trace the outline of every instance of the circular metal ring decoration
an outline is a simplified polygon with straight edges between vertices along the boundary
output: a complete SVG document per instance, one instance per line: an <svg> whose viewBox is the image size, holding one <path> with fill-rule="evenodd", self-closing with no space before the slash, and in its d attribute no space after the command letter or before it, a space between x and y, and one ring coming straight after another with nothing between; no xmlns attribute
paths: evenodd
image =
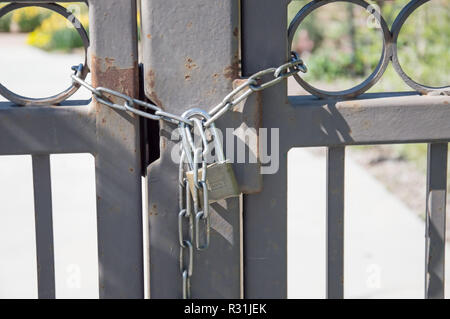
<svg viewBox="0 0 450 319"><path fill-rule="evenodd" d="M0 9L0 18L12 11L22 8L35 6L45 8L55 12L59 14L71 22L78 32L82 40L85 52L85 57L83 69L79 75L84 80L89 72L87 65L87 53L89 46L89 38L87 33L78 19L75 18L72 13L61 6L56 4L36 3L12 3ZM49 105L56 105L67 99L75 93L79 89L80 85L78 84L72 84L69 88L58 94L50 97L40 98L31 98L22 96L14 93L1 84L0 85L0 94L10 101L21 106L27 106L32 105L36 106Z"/></svg>
<svg viewBox="0 0 450 319"><path fill-rule="evenodd" d="M301 86L310 93L321 98L353 98L362 94L372 87L383 75L389 63L391 54L391 47L392 39L390 31L383 17L379 14L373 14L374 17L378 22L381 27L383 38L383 49L381 58L376 68L370 76L365 81L354 87L346 90L338 91L327 91L319 89L311 85L301 78L301 76L297 74L293 76ZM363 0L314 0L306 5L300 10L291 23L288 30L288 34L289 52L292 45L296 31L306 17L315 10L325 5L336 2L343 2L352 3L360 6L367 10L373 7L370 4Z"/></svg>
<svg viewBox="0 0 450 319"><path fill-rule="evenodd" d="M450 94L450 86L436 87L430 87L419 83L410 78L404 71L401 66L398 57L398 52L397 43L399 35L401 31L402 27L411 14L418 8L431 0L413 0L405 6L397 17L393 24L392 29L393 41L394 45L392 47L392 58L393 66L396 71L400 76L405 83L415 90L422 94L435 93Z"/></svg>

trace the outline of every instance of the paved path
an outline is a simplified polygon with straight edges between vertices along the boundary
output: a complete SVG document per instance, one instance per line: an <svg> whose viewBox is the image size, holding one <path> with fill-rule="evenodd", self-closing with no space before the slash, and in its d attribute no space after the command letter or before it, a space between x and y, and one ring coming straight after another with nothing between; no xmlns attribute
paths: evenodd
<svg viewBox="0 0 450 319"><path fill-rule="evenodd" d="M347 162L346 191L346 234L345 258L346 297L363 298L375 298L422 297L424 281L424 223L395 198L378 182L349 158ZM89 155L72 155L52 155L52 171L57 291L57 297L72 298L85 297L98 298L97 267L94 169L93 158ZM325 158L305 150L296 149L291 151L289 158L289 298L323 298L325 293ZM0 158L0 298L36 298L36 268L34 238L34 223L31 160L29 156ZM70 66L81 62L79 54L64 55L47 53L23 46L22 41L8 39L0 34L0 81L23 94L37 95L55 93L69 84ZM81 92L73 98L89 99L89 93Z"/></svg>
<svg viewBox="0 0 450 319"><path fill-rule="evenodd" d="M347 157L346 168L345 231L345 298L422 298L424 289L424 259L425 243L424 238L425 230L423 221L396 198L382 185L351 159ZM316 155L301 149L293 149L289 155L289 229L288 233L289 247L289 296L293 298L323 298L325 294L325 185L326 177L325 172L326 166L325 157Z"/></svg>

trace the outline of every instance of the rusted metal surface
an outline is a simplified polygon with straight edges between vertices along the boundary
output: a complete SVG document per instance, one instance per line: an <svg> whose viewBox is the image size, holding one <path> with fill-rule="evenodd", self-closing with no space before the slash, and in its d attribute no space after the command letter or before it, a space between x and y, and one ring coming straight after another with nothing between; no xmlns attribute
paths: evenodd
<svg viewBox="0 0 450 319"><path fill-rule="evenodd" d="M108 57L101 58L96 56L93 54L91 59L92 75L92 82L95 87L101 86L109 88L113 88L131 97L137 97L138 95L139 82L138 77L138 66L137 61L134 61L134 66L127 68L119 68L116 64L114 58Z"/></svg>

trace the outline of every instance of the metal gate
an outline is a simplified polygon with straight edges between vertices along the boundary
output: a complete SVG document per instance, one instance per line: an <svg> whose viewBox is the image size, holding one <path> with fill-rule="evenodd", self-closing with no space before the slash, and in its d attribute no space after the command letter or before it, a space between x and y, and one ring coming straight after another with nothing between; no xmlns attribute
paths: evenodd
<svg viewBox="0 0 450 319"><path fill-rule="evenodd" d="M426 245L426 298L444 297L444 268L447 149L450 133L449 88L427 88L409 79L403 72L396 56L396 39L406 18L428 0L414 0L402 11L391 31L379 15L384 38L383 57L374 73L361 87L335 94L315 90L299 78L302 85L316 96L288 97L286 81L248 98L216 123L222 129L244 127L279 130L279 151L281 160L277 174L261 175L264 149L254 148L239 133L236 143L257 157L255 163L233 164L243 195L211 204L211 239L209 249L197 252L192 256L195 267L190 279L192 298L287 298L287 153L292 147L327 146L327 294L328 298L344 298L344 185L345 147L351 145L414 143L429 143L428 159ZM145 141L142 155L147 181L147 210L149 221L150 298L180 298L184 279L180 271L180 248L178 234L178 165L171 158L177 146L176 126L160 120L159 128L132 115L103 106L94 101L84 105L65 102L61 106L19 107L8 106L0 108L0 155L32 154L36 195L36 231L39 273L39 297L54 297L53 253L44 247L52 246L51 229L51 206L48 155L53 153L86 152L94 154L96 159L98 232L100 275L100 297L144 297L140 177L141 169L141 140ZM194 107L205 109L215 105L245 78L265 68L282 65L288 59L287 12L288 0L234 0L142 1L142 81L138 80L138 63L135 0L90 0L89 4L90 18L90 46L88 63L95 85L113 89L137 97L140 83L146 97L166 112L180 114ZM423 94L412 93L362 94L378 81L391 60L408 85ZM299 25L303 18L317 7L336 1L314 0L301 11L295 20ZM346 0L368 9L370 4L361 0ZM11 1L24 4L30 1ZM236 146L229 144L227 151Z"/></svg>
<svg viewBox="0 0 450 319"><path fill-rule="evenodd" d="M138 118L121 113L92 101L71 101L55 106L45 104L40 106L17 107L11 103L1 103L0 112L0 155L17 155L32 154L33 163L38 281L38 298L55 298L55 286L51 189L49 155L59 153L90 153L95 155L99 270L99 298L144 298L141 190L141 163ZM138 72L136 1L106 0L89 1L90 31L89 64L94 85L117 89L127 94L137 96L139 87ZM12 1L18 7L22 5L46 5L52 1Z"/></svg>

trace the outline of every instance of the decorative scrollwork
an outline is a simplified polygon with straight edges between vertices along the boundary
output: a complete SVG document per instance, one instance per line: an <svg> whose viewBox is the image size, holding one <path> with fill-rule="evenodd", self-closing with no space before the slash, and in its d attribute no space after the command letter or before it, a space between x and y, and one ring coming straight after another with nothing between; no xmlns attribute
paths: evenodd
<svg viewBox="0 0 450 319"><path fill-rule="evenodd" d="M343 99L356 97L364 93L376 84L382 77L390 61L392 61L394 68L406 84L421 94L450 94L450 86L438 87L431 87L420 84L409 77L404 71L399 63L397 45L398 37L405 22L412 13L418 8L431 0L413 0L405 6L397 17L390 31L385 20L379 12L372 15L379 26L381 30L383 38L383 46L381 58L375 70L361 83L356 86L346 90L338 91L327 91L319 89L306 82L299 74L293 75L295 79L305 90L314 95L321 98L332 98ZM373 6L364 0L314 0L307 4L299 11L290 24L288 31L289 49L292 45L296 31L307 16L317 9L325 5L335 2L342 2L351 3L361 6L366 10L373 13Z"/></svg>
<svg viewBox="0 0 450 319"><path fill-rule="evenodd" d="M71 22L78 32L83 42L85 53L84 66L81 70L79 77L84 80L89 72L87 65L87 53L89 46L89 38L87 32L79 21L73 16L72 12L68 11L64 7L57 4L49 3L12 3L0 9L0 18L12 11L22 8L35 6L45 8L55 12L59 14ZM77 83L72 83L66 90L54 96L42 98L33 98L21 96L11 91L1 84L0 85L0 94L10 101L17 105L23 106L32 105L38 106L43 105L56 105L66 100L76 92L81 86Z"/></svg>

